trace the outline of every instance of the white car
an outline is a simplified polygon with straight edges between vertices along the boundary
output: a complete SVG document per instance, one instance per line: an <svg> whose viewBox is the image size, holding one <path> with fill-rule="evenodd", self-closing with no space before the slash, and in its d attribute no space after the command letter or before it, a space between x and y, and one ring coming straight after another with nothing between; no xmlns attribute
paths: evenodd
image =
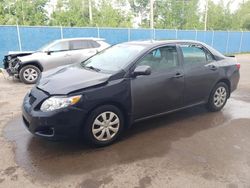
<svg viewBox="0 0 250 188"><path fill-rule="evenodd" d="M32 53L10 53L4 57L4 66L7 71L9 75L14 76L18 78L23 82L27 84L37 83L36 82L41 72L57 67L74 63L79 63L101 51L111 46L103 40L105 39L97 38L71 38L67 39L63 39L54 41L48 44L36 51Z"/></svg>

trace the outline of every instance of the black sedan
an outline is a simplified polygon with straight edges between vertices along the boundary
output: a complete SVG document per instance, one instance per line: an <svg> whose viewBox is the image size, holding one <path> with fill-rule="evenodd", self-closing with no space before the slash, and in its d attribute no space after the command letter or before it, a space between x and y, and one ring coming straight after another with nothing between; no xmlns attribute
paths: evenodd
<svg viewBox="0 0 250 188"><path fill-rule="evenodd" d="M104 146L113 143L122 133L124 129L128 128L135 122L162 115L194 106L204 104L211 111L218 111L223 108L231 94L237 87L239 80L239 70L240 66L234 57L226 57L206 44L195 41L139 41L123 43L113 46L81 63L57 68L43 73L42 77L37 85L25 96L23 104L23 121L30 132L38 136L54 139L69 137L76 137L81 136L91 143L98 146Z"/></svg>

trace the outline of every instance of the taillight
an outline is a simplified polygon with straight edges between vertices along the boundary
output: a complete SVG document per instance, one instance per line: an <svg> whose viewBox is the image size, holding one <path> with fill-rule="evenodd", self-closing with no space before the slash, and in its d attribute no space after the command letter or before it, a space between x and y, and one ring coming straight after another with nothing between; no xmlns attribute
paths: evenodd
<svg viewBox="0 0 250 188"><path fill-rule="evenodd" d="M240 63L237 63L236 66L239 70L240 68Z"/></svg>

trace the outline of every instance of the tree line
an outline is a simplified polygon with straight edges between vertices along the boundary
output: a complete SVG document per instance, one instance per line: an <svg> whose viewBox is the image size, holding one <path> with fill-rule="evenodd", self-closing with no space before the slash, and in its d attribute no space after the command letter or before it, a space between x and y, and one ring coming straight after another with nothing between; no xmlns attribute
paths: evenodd
<svg viewBox="0 0 250 188"><path fill-rule="evenodd" d="M0 0L0 25L30 25L59 26L82 27L88 26L97 27L134 27L149 28L149 16L150 9L149 2L151 0L57 0L56 4L51 4L51 0ZM202 8L199 0L154 0L154 28L171 29L204 29L205 15L207 12L207 29L220 30L250 30L250 1L242 0L237 10L233 11L229 8L232 6L233 0L225 2L224 0L220 0L218 3L214 3L212 0L208 0L208 4L207 8Z"/></svg>

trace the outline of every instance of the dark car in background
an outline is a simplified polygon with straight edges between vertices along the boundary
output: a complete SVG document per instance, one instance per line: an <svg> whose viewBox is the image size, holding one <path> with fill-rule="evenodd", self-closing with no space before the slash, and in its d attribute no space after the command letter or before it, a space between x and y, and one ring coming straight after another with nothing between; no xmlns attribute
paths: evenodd
<svg viewBox="0 0 250 188"><path fill-rule="evenodd" d="M37 51L33 52L16 52L10 53L4 57L4 67L9 75L20 79L23 83L30 84L35 84L39 77L41 72L57 67L74 63L79 63L88 58L105 49L109 47L110 45L100 38L68 38L64 39L56 40L48 44L41 48Z"/></svg>
<svg viewBox="0 0 250 188"><path fill-rule="evenodd" d="M240 65L237 63L235 58L225 56L215 50L206 44L195 41L141 41L139 42L129 42L116 45L103 51L81 63L70 66L54 69L44 73L38 84L25 96L23 104L23 120L28 130L35 135L47 138L55 139L60 138L82 136L91 143L98 146L104 146L113 143L122 133L124 129L128 128L135 122L162 115L179 110L203 104L211 111L218 111L223 108L231 94L237 87L239 80L239 71Z"/></svg>

